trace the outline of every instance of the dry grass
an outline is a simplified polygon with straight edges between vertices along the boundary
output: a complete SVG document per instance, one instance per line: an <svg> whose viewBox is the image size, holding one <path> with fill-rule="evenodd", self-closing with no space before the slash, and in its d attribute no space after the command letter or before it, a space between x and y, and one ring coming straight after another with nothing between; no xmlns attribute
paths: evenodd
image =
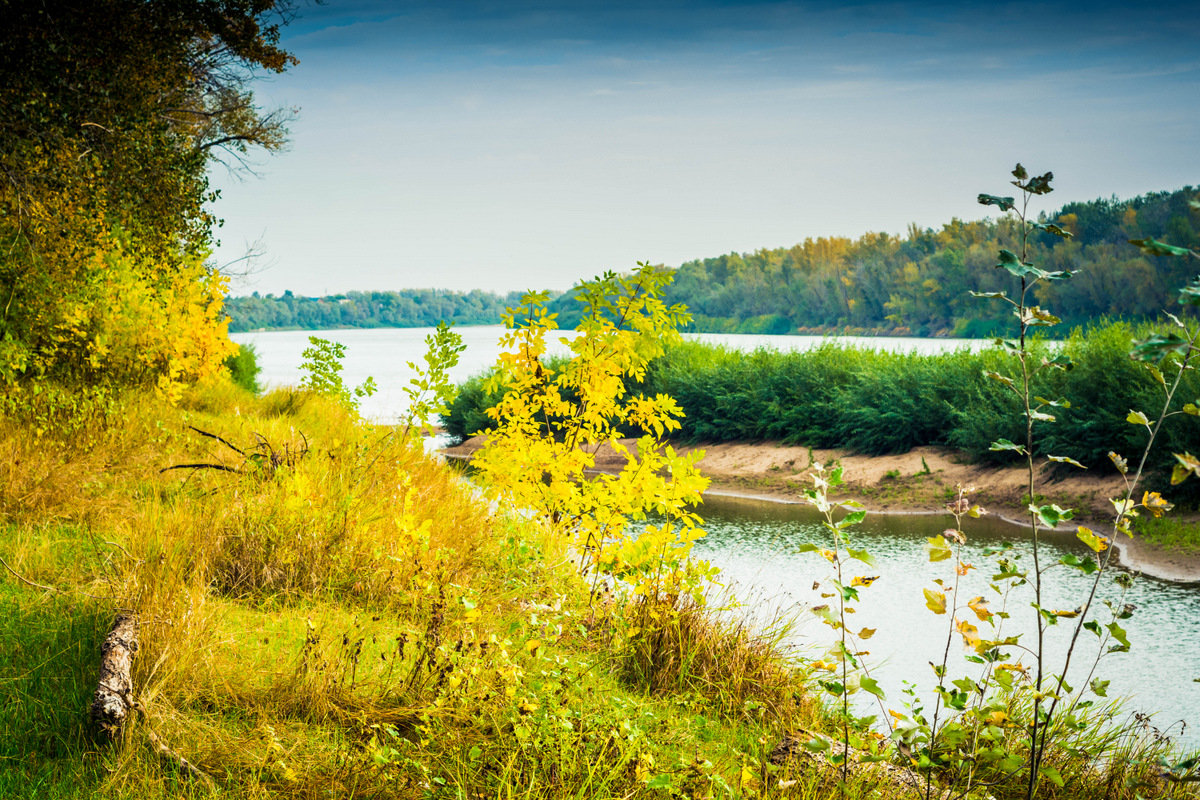
<svg viewBox="0 0 1200 800"><path fill-rule="evenodd" d="M821 725L822 711L805 691L804 676L785 655L786 623L750 630L730 615L693 605L597 604L576 574L562 543L492 509L455 473L387 430L364 425L330 400L289 391L256 398L211 386L173 410L148 397L124 398L121 425L58 439L36 435L20 421L0 421L0 554L24 579L55 588L45 591L7 578L0 583L0 657L9 703L0 718L0 797L210 797L209 789L154 751L155 736L212 778L221 796L244 798L499 796L553 798L709 796L826 797L835 789L812 765L771 765L767 755L786 732ZM133 683L142 709L121 746L101 750L89 739L82 712L94 684L98 643L117 608L133 609L142 623ZM851 798L881 791L869 781L851 788ZM189 462L236 469L160 469ZM192 427L218 435L236 448L197 434Z"/></svg>

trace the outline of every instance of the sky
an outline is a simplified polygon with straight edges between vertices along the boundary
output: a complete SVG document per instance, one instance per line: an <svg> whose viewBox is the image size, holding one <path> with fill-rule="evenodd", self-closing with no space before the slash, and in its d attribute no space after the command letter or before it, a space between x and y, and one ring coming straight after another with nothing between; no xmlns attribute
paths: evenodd
<svg viewBox="0 0 1200 800"><path fill-rule="evenodd" d="M1067 202L1200 185L1200 4L1171 0L1151 6L1105 3L740 2L736 0L570 2L541 0L331 0L318 6L300 0L299 15L284 31L283 41L300 65L255 84L261 106L297 108L286 152L254 158L255 175L212 169L221 226L213 262L235 275L230 293L324 295L349 291L424 288L500 291L565 288L607 270L628 271L640 261L676 266L691 259L793 245L810 237L892 233L986 216L975 195L1011 193L1009 172L1018 160L1035 173L1053 170L1056 190L1039 208L1050 212Z"/></svg>

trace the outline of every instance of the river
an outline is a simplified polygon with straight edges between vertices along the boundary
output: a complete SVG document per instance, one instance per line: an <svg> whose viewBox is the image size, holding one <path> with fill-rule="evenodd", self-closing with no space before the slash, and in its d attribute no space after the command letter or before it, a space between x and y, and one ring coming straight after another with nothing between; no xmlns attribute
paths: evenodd
<svg viewBox="0 0 1200 800"><path fill-rule="evenodd" d="M403 389L414 374L407 362L423 364L426 336L433 332L431 328L376 328L317 331L272 331L237 333L230 336L235 342L253 344L262 370L259 381L267 388L298 384L301 378L302 351L309 346L309 336L316 336L346 345L343 379L347 386L358 386L370 376L374 378L379 390L360 404L364 416L382 422L392 422L407 406ZM837 337L722 334L683 334L687 339L724 345L747 351L763 346L783 350L807 350L827 341L894 351L930 353L966 348L978 349L989 344L988 340L887 337ZM505 328L501 326L466 326L455 328L467 346L458 364L450 373L451 381L460 382L492 365L500 351L498 341ZM569 331L553 331L547 338L549 354L564 354L567 350L560 340L575 334Z"/></svg>
<svg viewBox="0 0 1200 800"><path fill-rule="evenodd" d="M946 618L926 610L922 591L936 579L953 580L951 562L928 563L923 547L926 538L945 529L949 517L875 514L860 527L855 547L864 547L876 557L876 565L855 574L880 576L870 587L859 590L862 598L853 626L878 630L865 647L871 654L864 658L888 695L888 708L902 709L904 680L914 681L930 708L931 661L938 662L946 642ZM695 553L721 569L722 580L759 618L793 611L798 618L797 641L816 652L830 644L832 632L801 609L825 602L812 585L828 576L829 563L814 553L798 554L801 542L825 543L814 512L803 506L709 495L700 511L709 535L697 544ZM1096 604L1102 623L1108 621L1101 599L1136 605L1132 618L1122 622L1132 644L1131 652L1108 655L1101 662L1096 676L1111 681L1108 695L1130 697L1129 708L1155 713L1155 724L1177 736L1186 747L1200 747L1200 680L1200 593L1194 588L1139 578L1124 598L1109 576L1103 580ZM380 390L361 404L366 417L392 422L405 408L403 388L413 374L405 362L421 362L429 329L360 329L316 332L253 332L233 335L235 341L253 343L258 353L262 382L271 387L299 383L301 354L312 334L347 345L344 380L353 387L372 375ZM963 602L979 594L989 598L987 585L994 563L982 550L1012 539L1023 552L1024 568L1033 568L1018 529L997 520L969 520L966 561L975 564L959 594ZM501 326L473 326L458 329L468 347L450 378L459 382L495 362ZM829 340L823 337L688 334L692 338L748 351L764 346L782 350L804 350ZM987 345L977 340L837 337L843 344L901 351L935 352ZM1073 609L1087 596L1087 579L1074 570L1058 567L1047 575L1045 607ZM1009 598L1006 634L1022 632L1027 643L1032 637L1031 597L1016 592ZM1097 650L1097 638L1086 631L1069 680L1082 688ZM1060 665L1071 620L1062 620L1048 635L1051 671ZM951 677L974 673L963 659L958 637L951 646ZM1047 542L1050 562L1079 548L1073 539ZM565 352L561 332L551 336L551 352Z"/></svg>
<svg viewBox="0 0 1200 800"><path fill-rule="evenodd" d="M862 647L871 653L863 659L888 695L887 707L902 711L904 680L916 683L928 708L932 707L933 674L929 662L940 663L947 636L947 617L927 610L922 588L934 589L936 578L954 585L953 561L929 562L922 545L954 522L948 515L870 514L852 534L852 547L867 550L876 561L873 567L852 560L849 575L880 576L868 587L859 589L860 599L850 627L856 630L866 627L878 631ZM708 536L697 543L693 552L722 569L720 579L737 597L751 600L753 616L763 620L782 612L798 619L797 640L818 652L833 643L836 634L805 610L829 602L813 584L831 577L831 564L814 552L798 553L802 542L832 547L815 511L807 506L709 495L700 510ZM1200 747L1200 680L1200 594L1196 588L1138 577L1125 595L1110 576L1101 579L1094 616L1104 625L1111 619L1102 601L1136 606L1132 617L1120 622L1132 645L1129 652L1105 655L1094 675L1110 682L1108 697L1129 697L1128 709L1155 713L1154 724L1178 735L1187 747ZM997 563L983 551L1012 541L1022 569L1033 570L1028 544L1021 529L1001 520L985 518L964 520L964 561L974 565L959 588L960 605L977 596L985 597L993 611L1001 606L998 596L987 588ZM1092 580L1073 569L1057 566L1045 575L1043 607L1073 610L1085 600ZM1025 645L1035 640L1031 587L1015 588L1008 599L1004 635L1020 634ZM1099 639L1085 630L1067 681L1077 688L1084 688L1098 650ZM1066 642L1075 620L1063 619L1047 632L1048 671L1061 671ZM1055 563L1069 552L1083 557L1087 551L1069 534L1043 540L1042 564ZM950 650L949 677L978 676L979 666L967 663L961 638L955 635ZM965 607L962 613L987 636L987 628Z"/></svg>

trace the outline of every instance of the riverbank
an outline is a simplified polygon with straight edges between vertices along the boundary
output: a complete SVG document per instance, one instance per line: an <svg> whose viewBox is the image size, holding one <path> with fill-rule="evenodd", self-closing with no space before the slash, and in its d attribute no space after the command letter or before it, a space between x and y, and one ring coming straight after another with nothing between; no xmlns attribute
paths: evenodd
<svg viewBox="0 0 1200 800"><path fill-rule="evenodd" d="M708 493L731 494L777 502L800 502L812 462L842 465L845 488L839 499L855 499L876 513L943 513L943 505L954 496L958 486L975 487L974 499L991 514L1019 525L1023 524L1027 476L1023 467L995 467L969 462L963 454L942 448L919 447L902 454L867 456L836 449L813 449L770 442L726 443L676 447L682 454L701 449L705 454L698 467L711 481ZM1036 477L1036 493L1062 506L1075 508L1079 516L1075 522L1103 532L1112 522L1112 499L1125 491L1122 477L1072 469L1059 471L1044 470ZM1121 566L1161 580L1185 583L1200 582L1200 553L1162 548L1136 538L1116 541L1118 559ZM450 458L469 460L483 444L483 437L475 437L443 451ZM609 448L602 448L595 461L599 471L614 472L623 467L623 458ZM631 439L626 446L637 447Z"/></svg>

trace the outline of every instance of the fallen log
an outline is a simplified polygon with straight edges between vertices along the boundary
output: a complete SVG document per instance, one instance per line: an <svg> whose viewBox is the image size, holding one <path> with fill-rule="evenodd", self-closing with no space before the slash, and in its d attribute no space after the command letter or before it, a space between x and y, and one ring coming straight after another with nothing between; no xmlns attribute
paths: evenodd
<svg viewBox="0 0 1200 800"><path fill-rule="evenodd" d="M100 735L110 741L120 736L133 703L133 691L131 675L133 656L138 649L136 617L132 614L119 614L101 647L101 660L98 684L90 710L90 718Z"/></svg>

